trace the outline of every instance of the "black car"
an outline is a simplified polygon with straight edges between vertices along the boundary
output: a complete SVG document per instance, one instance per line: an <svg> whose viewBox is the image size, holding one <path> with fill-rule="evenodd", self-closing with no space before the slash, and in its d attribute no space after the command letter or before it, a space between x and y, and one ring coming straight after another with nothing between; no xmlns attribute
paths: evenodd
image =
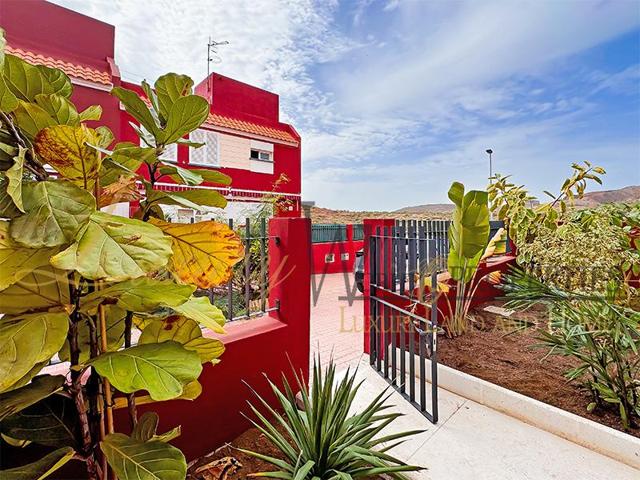
<svg viewBox="0 0 640 480"><path fill-rule="evenodd" d="M361 293L364 293L364 251L365 250L361 249L356 252L355 256L354 269L354 275L357 288Z"/></svg>

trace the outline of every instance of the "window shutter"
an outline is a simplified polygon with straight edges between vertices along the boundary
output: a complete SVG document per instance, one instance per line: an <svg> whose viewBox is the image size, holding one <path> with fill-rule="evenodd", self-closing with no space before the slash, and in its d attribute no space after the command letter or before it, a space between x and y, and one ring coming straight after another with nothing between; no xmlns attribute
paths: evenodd
<svg viewBox="0 0 640 480"><path fill-rule="evenodd" d="M211 166L218 166L218 136L216 132L202 129L198 129L190 134L190 140L195 142L204 143L206 144L199 148L190 148L190 164L197 164Z"/></svg>

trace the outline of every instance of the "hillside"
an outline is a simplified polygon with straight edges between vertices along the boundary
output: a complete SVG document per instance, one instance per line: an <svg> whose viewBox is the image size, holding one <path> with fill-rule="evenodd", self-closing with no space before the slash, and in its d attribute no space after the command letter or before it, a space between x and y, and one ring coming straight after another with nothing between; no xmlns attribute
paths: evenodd
<svg viewBox="0 0 640 480"><path fill-rule="evenodd" d="M395 211L361 211L335 210L319 207L312 207L312 223L334 223L338 224L361 223L363 219L368 218L422 219L448 219L453 208L453 204L427 204L421 205L404 207ZM627 202L640 201L640 186L629 186L615 190L607 190L590 192L585 194L582 199L575 202L579 208L590 208L604 203Z"/></svg>

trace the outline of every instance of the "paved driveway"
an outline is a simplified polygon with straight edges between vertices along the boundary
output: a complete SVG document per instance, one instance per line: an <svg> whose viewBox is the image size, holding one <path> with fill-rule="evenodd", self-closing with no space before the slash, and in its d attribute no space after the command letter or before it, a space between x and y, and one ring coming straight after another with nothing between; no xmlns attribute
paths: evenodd
<svg viewBox="0 0 640 480"><path fill-rule="evenodd" d="M311 343L311 351L320 353L323 364L326 364L332 355L339 368L358 361L363 354L363 297L355 287L352 273L342 274L312 275Z"/></svg>

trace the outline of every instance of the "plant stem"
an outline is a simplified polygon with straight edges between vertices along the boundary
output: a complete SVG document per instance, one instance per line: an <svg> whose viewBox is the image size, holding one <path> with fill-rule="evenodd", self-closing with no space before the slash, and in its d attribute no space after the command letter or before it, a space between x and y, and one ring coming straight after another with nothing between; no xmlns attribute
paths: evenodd
<svg viewBox="0 0 640 480"><path fill-rule="evenodd" d="M80 350L78 342L78 325L80 321L79 311L80 293L80 289L76 286L74 276L71 272L69 275L69 284L71 300L75 307L70 316L70 321L67 339L69 344L71 371L71 384L69 390L77 410L80 427L82 453L85 457L87 471L89 480L98 479L100 474L94 453L94 446L91 434L82 384L82 371L74 367L79 366L79 362Z"/></svg>
<svg viewBox="0 0 640 480"><path fill-rule="evenodd" d="M137 424L137 413L136 404L135 393L131 393L127 395L128 414L129 413L131 428L133 430ZM127 311L125 319L124 344L125 348L131 347L132 322L133 312Z"/></svg>

